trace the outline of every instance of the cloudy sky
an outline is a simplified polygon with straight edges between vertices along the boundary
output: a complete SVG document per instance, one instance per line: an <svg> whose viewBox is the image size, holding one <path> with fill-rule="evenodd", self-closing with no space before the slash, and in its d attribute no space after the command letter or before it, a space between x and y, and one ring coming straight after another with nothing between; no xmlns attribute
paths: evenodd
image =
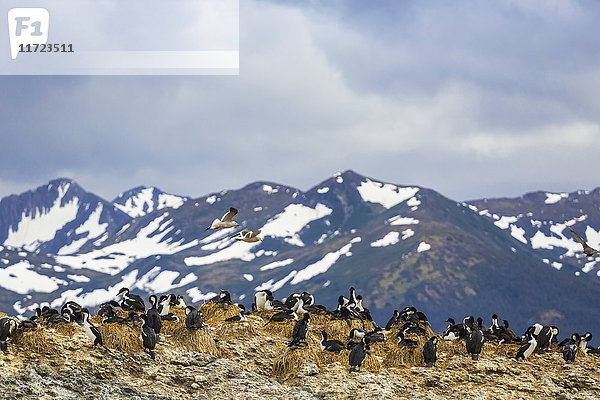
<svg viewBox="0 0 600 400"><path fill-rule="evenodd" d="M384 181L429 187L457 200L501 196L515 196L534 190L569 191L600 187L600 24L600 3L593 1L543 0L506 0L490 2L344 1L277 2L244 0L240 2L240 76L104 77L0 77L0 196L25 191L60 176L72 177L86 189L111 200L121 191L140 185L154 185L168 192L197 196L266 179L306 190L338 171L349 169Z"/></svg>

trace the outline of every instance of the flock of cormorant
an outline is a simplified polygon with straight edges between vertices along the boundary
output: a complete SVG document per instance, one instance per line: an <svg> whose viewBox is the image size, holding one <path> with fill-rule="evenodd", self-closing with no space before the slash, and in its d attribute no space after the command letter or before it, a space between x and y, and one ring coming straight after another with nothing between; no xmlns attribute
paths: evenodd
<svg viewBox="0 0 600 400"><path fill-rule="evenodd" d="M395 309L385 327L378 327L371 317L369 310L362 305L362 297L356 295L355 287L351 287L349 299L339 295L337 306L333 311L315 303L313 294L305 292L292 294L283 301L275 300L271 291L263 290L255 293L251 312L246 312L245 307L239 303L240 313L225 320L226 323L246 323L248 313L270 311L274 312L264 326L289 320L296 320L288 346L291 350L308 345L306 337L309 330L311 314L327 315L332 319L345 321L349 330L346 342L329 339L326 330L321 331L320 347L322 351L338 353L345 349L350 351L348 360L351 372L359 370L372 345L387 340L394 327L398 348L419 348L418 341L406 338L409 333L429 337L429 323L425 314L412 307L406 307L400 311ZM556 326L531 325L521 337L514 333L505 319L500 326L498 316L493 314L491 327L484 327L482 318L466 317L459 324L449 317L447 329L440 335L431 335L421 348L426 367L436 366L438 340L454 341L464 338L467 355L477 362L485 342L521 344L514 358L527 363L534 351L547 352L553 342L562 348L564 358L567 363L574 363L578 348L586 354L600 354L600 350L587 344L592 338L590 331L582 335L575 333L558 343L559 330ZM117 296L122 296L120 303L114 300L101 304L97 314L103 317L102 323L120 323L139 327L144 350L153 360L163 321L179 321L178 317L169 311L171 306L185 307L185 326L190 330L206 328L201 310L186 304L182 296L171 294L159 296L149 295L149 309L140 296L130 293L129 289L123 287ZM69 301L59 310L44 306L35 310L35 314L25 321L12 317L0 318L0 350L7 352L7 341L17 329L26 330L42 324L49 328L62 323L78 323L92 343L89 348L104 347L100 331L90 320L90 311L73 301ZM228 291L222 291L209 302L219 304L225 309L234 304ZM359 320L363 328L352 328L352 320ZM126 312L128 316L119 316L121 310ZM366 328L370 324L372 329Z"/></svg>
<svg viewBox="0 0 600 400"><path fill-rule="evenodd" d="M338 353L345 349L350 350L349 357L350 372L359 370L373 343L386 341L393 327L399 327L396 334L398 347L416 348L420 345L414 340L406 338L407 334L429 336L429 323L425 314L412 307L405 307L402 311L394 310L393 315L384 327L378 327L367 308L362 305L362 296L356 294L355 288L351 286L349 299L339 295L337 306L333 311L315 303L314 296L307 292L292 294L283 301L275 300L271 291L265 290L256 292L251 312L275 311L264 326L289 320L295 320L291 340L288 345L290 349L308 346L306 337L309 330L311 314L329 315L332 320L345 320L350 330L345 344L338 340L329 340L326 330L321 331L320 347L322 351ZM542 352L547 351L553 342L561 346L565 362L574 363L578 348L586 354L600 354L600 349L587 345L593 336L590 332L580 335L576 332L558 344L559 328L535 324L529 327L522 336L515 335L506 319L500 326L498 316L494 313L490 328L484 327L482 318L466 317L459 323L449 317L447 329L439 336L448 341L464 339L467 354L477 362L485 342L521 344L514 358L530 364L528 358L535 351ZM101 304L97 314L103 317L102 323L123 323L141 327L141 335L144 350L153 360L163 321L178 321L178 317L169 311L171 306L185 306L185 326L189 329L203 329L205 325L201 310L185 304L183 297L172 294L149 297L150 308L146 309L143 299L139 295L131 294L128 288L122 288L117 295L122 296L121 303L114 300ZM104 346L101 333L90 320L90 311L73 301L67 301L59 311L48 306L36 308L35 314L27 320L20 320L14 317L0 318L0 350L7 352L7 341L16 330L35 328L40 321L49 327L62 323L79 323L92 342L91 348ZM436 364L439 337L432 334L422 347L425 365L430 368ZM239 212L233 207L220 219L216 219L206 230L238 227L240 225L232 219ZM220 294L210 301L227 308L233 304L229 291L221 290ZM251 242L259 241L259 231L244 231L233 236L237 240ZM246 323L248 314L243 305L239 304L240 314L226 319L226 323ZM574 231L568 227L583 247L585 256L591 257L599 252L591 247ZM362 328L352 328L352 320L360 320ZM120 309L128 313L126 317L119 316ZM373 330L366 329L365 322L372 324Z"/></svg>

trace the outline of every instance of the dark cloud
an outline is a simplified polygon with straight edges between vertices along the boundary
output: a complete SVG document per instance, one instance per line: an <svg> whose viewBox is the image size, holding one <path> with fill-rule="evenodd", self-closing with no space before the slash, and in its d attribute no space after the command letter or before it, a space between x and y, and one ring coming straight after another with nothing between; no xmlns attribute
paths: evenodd
<svg viewBox="0 0 600 400"><path fill-rule="evenodd" d="M2 152L0 159L0 196L20 191L59 176L71 176L88 189L110 199L122 191L141 184L154 185L167 191L195 196L227 188L236 188L255 180L271 180L306 189L338 170L352 169L382 180L430 187L456 199L518 194L534 189L559 190L587 189L599 185L584 178L578 167L591 172L599 169L595 150L600 144L598 89L600 85L598 26L600 7L592 2L497 2L483 6L469 2L412 2L339 2L311 2L301 6L271 2L241 2L240 76L146 77L1 77L0 105ZM565 162L572 157L579 165Z"/></svg>

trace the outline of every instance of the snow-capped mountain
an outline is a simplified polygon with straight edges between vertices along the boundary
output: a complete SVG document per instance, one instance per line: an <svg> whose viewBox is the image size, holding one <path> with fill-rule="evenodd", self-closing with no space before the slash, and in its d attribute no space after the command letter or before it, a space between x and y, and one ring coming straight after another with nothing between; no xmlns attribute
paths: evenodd
<svg viewBox="0 0 600 400"><path fill-rule="evenodd" d="M535 320L578 330L600 328L600 311L580 307L600 294L600 277L587 273L574 274L586 266L556 249L534 248L517 233L528 212L544 228L544 221L564 222L579 217L575 229L599 231L600 223L594 216L598 207L574 195L564 196L555 204L563 208L564 218L540 216L547 215L546 195L531 198L528 204L491 200L457 203L430 189L385 183L346 170L305 191L270 182L255 182L237 190L219 191L196 199L160 200L162 192L152 188L136 188L122 194L112 204L100 199L94 203L74 182L61 180L27 193L2 199L0 210L19 210L0 214L0 232L12 232L31 219L34 225L51 212L53 223L44 231L17 229L33 235L26 240L7 242L12 236L0 236L6 250L0 252L0 267L6 270L27 259L29 263L23 282L36 278L30 272L52 278L53 271L64 269L66 276L57 277L66 283L24 290L8 283L0 300L0 309L13 308L20 313L44 301L56 306L73 299L90 308L113 298L123 285L140 294L178 292L194 303L210 298L222 288L229 290L235 301L250 303L255 290L270 288L278 299L303 290L311 291L322 305L335 306L338 296L355 286L380 324L385 323L394 309L413 304L426 313L438 331L446 318L473 314L488 318L493 312L505 316L519 331ZM78 237L68 234L91 220L99 200L103 211L111 209L114 214L103 233L86 235L87 241L73 251L66 251ZM240 210L234 219L241 228L205 231L212 221L227 212L231 206ZM75 224L68 217L58 218L73 201L81 207L85 200L89 214ZM261 242L251 243L239 242L230 236L243 229L261 229ZM524 239L532 238L537 234L524 228ZM583 214L590 228L580 227ZM580 255L576 247L570 244L573 255ZM36 200L31 193L47 193ZM99 224L107 223L100 212ZM546 236L558 229L549 227ZM35 253L21 253L24 248ZM564 265L558 270L555 261Z"/></svg>
<svg viewBox="0 0 600 400"><path fill-rule="evenodd" d="M588 258L582 253L580 244L573 236L567 227L571 227L583 237L592 248L600 248L600 188L592 191L579 191L571 193L558 193L540 192L528 193L521 197L512 199L484 199L469 202L471 209L491 219L496 226L509 232L516 239L528 246L546 263L557 269L565 268L579 276L581 274L600 277L600 255Z"/></svg>
<svg viewBox="0 0 600 400"><path fill-rule="evenodd" d="M151 187L139 186L118 195L112 202L118 209L124 212L133 218L139 217L147 214L153 211L162 209L168 207L177 208L187 201L189 197L175 195L166 193L155 187Z"/></svg>
<svg viewBox="0 0 600 400"><path fill-rule="evenodd" d="M0 243L9 246L21 248L28 251L37 251L52 254L69 254L78 252L87 244L99 245L129 221L130 217L116 208L113 204L85 191L74 182L68 179L56 179L34 190L18 195L8 196L0 201Z"/></svg>

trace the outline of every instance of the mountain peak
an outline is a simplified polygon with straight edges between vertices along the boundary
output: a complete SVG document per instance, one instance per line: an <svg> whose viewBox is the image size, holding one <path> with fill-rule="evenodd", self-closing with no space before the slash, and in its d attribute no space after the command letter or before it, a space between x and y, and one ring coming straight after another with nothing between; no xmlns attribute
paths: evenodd
<svg viewBox="0 0 600 400"><path fill-rule="evenodd" d="M113 201L113 204L120 210L134 218L142 216L150 212L167 207L177 208L183 204L188 198L184 196L175 195L164 192L158 188L151 186L138 186L119 194Z"/></svg>

